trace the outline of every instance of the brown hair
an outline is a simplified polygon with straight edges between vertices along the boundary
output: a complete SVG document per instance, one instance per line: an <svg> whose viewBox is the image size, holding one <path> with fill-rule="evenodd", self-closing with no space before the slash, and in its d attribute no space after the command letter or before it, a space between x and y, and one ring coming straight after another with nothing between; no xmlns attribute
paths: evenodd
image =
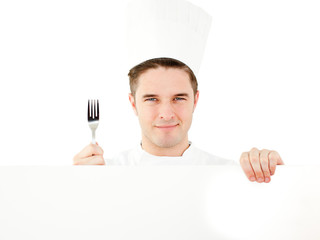
<svg viewBox="0 0 320 240"><path fill-rule="evenodd" d="M184 70L189 76L190 82L194 92L194 95L196 95L198 87L198 85L196 77L193 72L187 65L182 62L172 58L155 58L143 62L137 65L130 70L128 74L131 93L134 97L138 86L138 82L140 75L150 69L157 69L158 67L171 68L175 68Z"/></svg>

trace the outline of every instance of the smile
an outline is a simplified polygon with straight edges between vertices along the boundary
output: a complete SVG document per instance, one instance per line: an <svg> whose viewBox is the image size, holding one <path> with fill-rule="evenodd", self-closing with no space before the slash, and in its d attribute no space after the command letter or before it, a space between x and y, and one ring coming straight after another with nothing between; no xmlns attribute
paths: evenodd
<svg viewBox="0 0 320 240"><path fill-rule="evenodd" d="M175 128L178 124L174 125L170 125L156 126L157 128L164 129L171 129Z"/></svg>

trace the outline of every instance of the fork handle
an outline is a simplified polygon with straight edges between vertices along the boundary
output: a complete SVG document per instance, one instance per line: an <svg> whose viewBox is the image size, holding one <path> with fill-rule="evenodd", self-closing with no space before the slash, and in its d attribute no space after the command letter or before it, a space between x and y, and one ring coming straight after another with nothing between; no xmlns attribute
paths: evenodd
<svg viewBox="0 0 320 240"><path fill-rule="evenodd" d="M96 144L95 137L95 130L93 130L92 133L92 144Z"/></svg>

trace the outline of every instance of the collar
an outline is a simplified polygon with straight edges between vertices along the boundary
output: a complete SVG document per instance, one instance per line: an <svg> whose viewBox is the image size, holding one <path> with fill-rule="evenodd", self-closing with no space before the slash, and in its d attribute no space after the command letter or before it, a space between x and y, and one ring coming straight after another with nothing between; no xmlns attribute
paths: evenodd
<svg viewBox="0 0 320 240"><path fill-rule="evenodd" d="M181 158L187 156L191 151L194 147L194 143L193 145L192 141L188 141L189 145L189 147L183 152L182 156L159 156L153 155L149 153L142 148L142 142L141 140L139 146L138 144L138 149L141 154L143 154L147 155L151 157L166 158Z"/></svg>

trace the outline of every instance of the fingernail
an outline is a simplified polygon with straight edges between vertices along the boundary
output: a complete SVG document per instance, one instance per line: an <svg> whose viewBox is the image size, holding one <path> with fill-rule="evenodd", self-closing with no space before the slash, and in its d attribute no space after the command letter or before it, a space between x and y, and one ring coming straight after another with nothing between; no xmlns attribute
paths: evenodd
<svg viewBox="0 0 320 240"><path fill-rule="evenodd" d="M262 182L264 180L262 178L258 178L258 182Z"/></svg>
<svg viewBox="0 0 320 240"><path fill-rule="evenodd" d="M267 177L265 178L265 182L269 182L270 179Z"/></svg>
<svg viewBox="0 0 320 240"><path fill-rule="evenodd" d="M251 177L250 180L251 181L255 181L255 177Z"/></svg>

